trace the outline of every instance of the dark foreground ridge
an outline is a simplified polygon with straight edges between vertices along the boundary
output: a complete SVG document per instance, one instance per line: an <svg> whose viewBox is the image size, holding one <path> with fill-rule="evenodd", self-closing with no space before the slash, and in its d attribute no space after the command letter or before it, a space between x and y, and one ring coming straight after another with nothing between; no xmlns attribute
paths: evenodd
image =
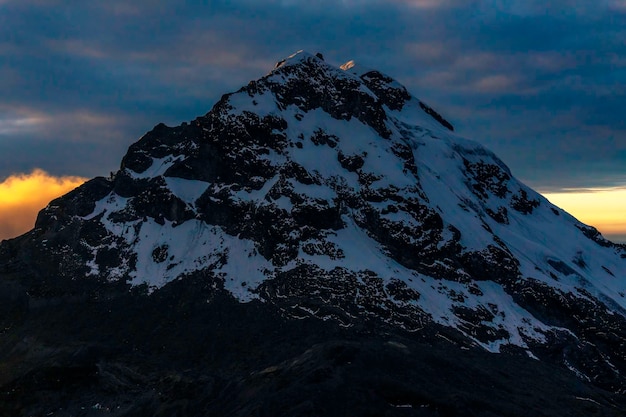
<svg viewBox="0 0 626 417"><path fill-rule="evenodd" d="M388 326L370 323L348 329L312 318L297 321L284 319L266 304L256 301L244 304L177 282L150 296L122 294L112 299L86 300L32 309L16 328L3 335L2 395L0 399L1 415L103 416L340 416L556 416L623 415L626 403L622 397L581 381L565 368L519 355L496 355L474 347L466 350L446 340L456 337L431 327L411 334Z"/></svg>
<svg viewBox="0 0 626 417"><path fill-rule="evenodd" d="M179 127L158 125L130 147L117 172L109 178L96 178L53 202L40 213L33 231L0 244L0 415L15 416L559 416L624 416L626 412L626 252L516 180L501 160L480 145L457 136L450 121L385 74L348 62L337 69L318 55L300 52L282 61L267 75L222 98L209 113Z"/></svg>

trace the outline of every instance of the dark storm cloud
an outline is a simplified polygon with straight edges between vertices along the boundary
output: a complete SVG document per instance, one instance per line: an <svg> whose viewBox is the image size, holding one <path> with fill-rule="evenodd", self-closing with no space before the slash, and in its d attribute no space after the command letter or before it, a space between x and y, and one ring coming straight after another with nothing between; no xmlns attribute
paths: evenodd
<svg viewBox="0 0 626 417"><path fill-rule="evenodd" d="M483 142L501 156L521 178L540 188L607 185L624 181L626 161L626 122L622 115L625 102L626 58L626 8L621 1L594 2L566 0L549 3L534 1L383 0L306 1L201 1L175 2L143 0L127 2L0 0L0 177L37 166L54 173L85 175L105 174L116 167L126 146L156 123L176 124L206 112L220 95L268 72L277 60L299 49L323 52L329 61L339 64L351 58L388 73L452 120L460 134Z"/></svg>

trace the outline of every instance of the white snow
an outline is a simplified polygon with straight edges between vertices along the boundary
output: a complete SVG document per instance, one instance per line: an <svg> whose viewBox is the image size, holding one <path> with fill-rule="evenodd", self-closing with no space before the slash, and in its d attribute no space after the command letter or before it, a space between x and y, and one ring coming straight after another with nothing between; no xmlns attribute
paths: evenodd
<svg viewBox="0 0 626 417"><path fill-rule="evenodd" d="M114 193L110 193L109 195L100 200L96 202L93 212L82 218L88 220L93 218L103 213L108 213L120 211L126 207L128 199L120 196Z"/></svg>
<svg viewBox="0 0 626 417"><path fill-rule="evenodd" d="M197 180L191 180L173 177L165 177L165 181L169 190L175 195L188 204L193 206L195 202L208 188L210 184L206 182Z"/></svg>
<svg viewBox="0 0 626 417"><path fill-rule="evenodd" d="M173 164L183 159L183 155L173 156L169 155L162 158L153 158L153 161L150 167L143 172L139 173L127 168L126 170L132 178L137 179L141 179L152 178L163 175Z"/></svg>
<svg viewBox="0 0 626 417"><path fill-rule="evenodd" d="M252 241L238 238L227 234L218 226L211 226L199 220L190 220L179 225L167 221L163 226L151 219L140 221L133 225L139 227L126 227L121 230L113 223L109 221L103 222L110 232L123 237L137 256L135 269L130 270L131 284L135 285L146 284L151 289L156 289L186 274L213 266L215 273L223 278L225 288L242 301L248 301L256 297L251 291L264 279L273 268L267 260L257 253ZM153 252L158 248L165 248L167 254L165 260L160 262L153 257Z"/></svg>
<svg viewBox="0 0 626 417"><path fill-rule="evenodd" d="M441 215L444 225L443 241L438 242L439 248L454 236L447 226L452 226L461 232L460 244L464 251L483 251L490 245L499 246L489 229L503 241L520 264L521 280L536 279L552 287L556 292L571 293L584 298L583 289L604 302L614 313L626 314L626 282L626 263L613 248L605 248L584 237L578 227L581 223L511 177L507 184L510 193L500 198L488 191L487 199L479 199L471 188L463 159L473 163L480 162L502 167L502 161L477 143L460 137L442 126L421 108L417 99L412 97L399 112L387 109L387 127L393 132L389 139L382 139L375 130L357 119L336 120L319 108L304 112L294 104L281 111L273 94L267 91L252 97L243 92L230 95L229 102L233 108L226 117L233 117L245 110L261 115L277 115L289 122L285 134L290 141L302 144L288 147L281 153L273 151L265 157L277 168L290 160L300 165L319 181L322 185L306 185L289 179L294 192L311 200L334 205L340 189L357 195L363 188L356 173L345 170L338 161L338 153L363 158L362 171L377 175L371 189L395 187L399 195L427 204ZM483 295L478 295L465 284L426 276L401 265L390 257L384 247L357 225L354 218L359 214L350 211L342 216L345 228L329 232L325 239L344 253L336 259L323 255L309 255L301 249L296 260L283 267L276 267L257 252L253 241L229 235L219 228L194 219L177 225L170 222L160 225L151 219L127 223L114 223L109 216L126 208L129 200L112 193L96 203L94 211L83 219L90 220L102 215L102 223L111 235L122 239L136 257L136 267L126 264L107 271L111 280L129 274L134 285L146 284L153 290L194 271L210 268L224 281L225 288L244 303L255 298L254 290L263 280L303 263L310 263L329 271L338 267L354 271L372 271L386 282L397 278L421 294L416 304L438 323L457 328L477 344L492 352L499 352L504 345L510 344L528 348L526 340L545 341L547 332L567 330L545 325L516 303L500 285L488 280L474 283ZM495 330L505 330L509 336L488 343L482 342L463 329L471 325L453 313L459 307L474 309L485 308L493 313L493 319L481 324ZM295 205L286 195L270 202L269 191L281 179L278 173L260 189L231 192L230 198L260 205L274 204L289 213ZM222 185L165 176L167 187L190 206L211 186L216 191ZM184 155L156 158L145 172L128 171L133 178L152 178L161 175ZM323 63L323 69L335 76L357 79L371 70L349 61L340 70ZM530 214L523 214L511 208L511 198L525 189L529 199L541 202ZM403 161L392 152L398 144L411 147L418 175L405 171ZM418 219L403 211L384 213L383 218L415 228L420 226ZM298 52L280 64L279 68L318 58L305 52ZM320 130L336 139L336 146L315 145L311 139ZM487 214L487 209L497 211L499 207L507 207L508 224L500 224ZM104 273L95 262L96 248L91 248L94 258L89 264L92 274ZM574 273L558 272L551 263L564 262ZM165 260L154 260L153 251L167 248ZM285 82L279 71L273 71L267 78L276 82ZM376 209L385 209L391 201L371 204ZM362 91L374 94L361 83ZM529 349L529 357L536 358Z"/></svg>

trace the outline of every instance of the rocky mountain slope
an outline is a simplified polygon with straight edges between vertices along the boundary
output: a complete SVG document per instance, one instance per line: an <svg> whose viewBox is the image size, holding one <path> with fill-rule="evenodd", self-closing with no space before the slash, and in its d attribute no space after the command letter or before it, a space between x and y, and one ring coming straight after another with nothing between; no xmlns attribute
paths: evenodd
<svg viewBox="0 0 626 417"><path fill-rule="evenodd" d="M1 408L20 416L47 412L69 415L287 415L519 415L624 415L626 409L626 248L610 242L515 179L501 160L477 143L457 136L451 123L392 78L350 62L336 68L317 55L300 52L278 63L269 74L222 98L208 114L175 128L160 124L130 147L119 168L110 178L96 178L48 205L39 215L33 231L0 245L0 312L5 329L0 348Z"/></svg>

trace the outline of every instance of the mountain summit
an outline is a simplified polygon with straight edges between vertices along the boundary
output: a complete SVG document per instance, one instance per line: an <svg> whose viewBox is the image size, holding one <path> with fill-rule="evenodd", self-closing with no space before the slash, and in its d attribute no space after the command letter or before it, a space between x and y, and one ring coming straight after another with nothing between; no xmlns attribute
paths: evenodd
<svg viewBox="0 0 626 417"><path fill-rule="evenodd" d="M626 391L626 248L612 243L515 179L504 163L478 143L459 137L448 120L389 76L351 62L336 68L321 57L301 51L277 63L269 74L223 97L207 114L175 128L159 124L130 147L118 171L109 178L98 177L51 203L40 213L33 231L0 245L0 293L5 300L2 317L9 337L2 345L4 408L17 413L9 404L19 400L30 413L85 406L101 397L117 415L156 415L165 406L171 416L222 413L234 415L355 415L367 412L412 415L533 415L576 415L577 410L617 415L626 411L622 396ZM32 373L77 372L84 384L41 387ZM134 378L153 390L175 387L160 396L135 387L142 409L129 393L120 394ZM46 405L36 393L53 391L57 397ZM183 373L183 364L211 377L210 382L193 372ZM154 365L175 353L181 356L166 366ZM428 383L419 378L433 374L444 379ZM70 325L73 312L86 318ZM45 327L56 317L57 333ZM77 354L85 365L70 365ZM37 354L45 347L57 353ZM31 342L18 341L31 332ZM177 382L163 381L170 373Z"/></svg>

